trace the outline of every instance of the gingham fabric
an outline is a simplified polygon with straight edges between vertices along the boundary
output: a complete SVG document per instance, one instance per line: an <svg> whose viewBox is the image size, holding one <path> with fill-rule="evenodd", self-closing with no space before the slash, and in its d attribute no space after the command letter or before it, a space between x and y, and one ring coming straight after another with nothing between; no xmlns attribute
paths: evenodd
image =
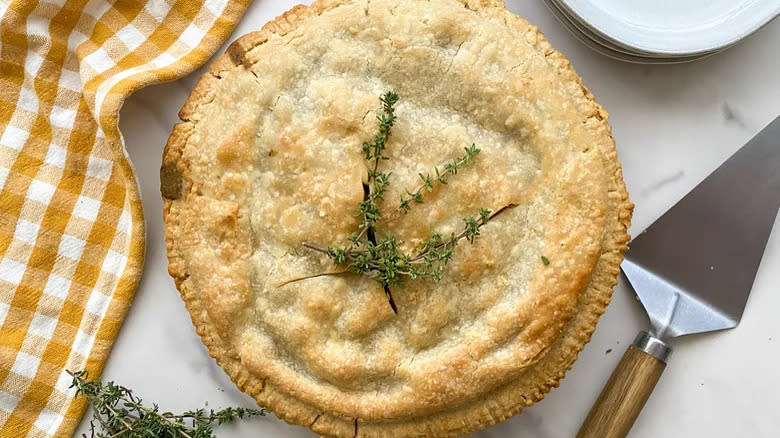
<svg viewBox="0 0 780 438"><path fill-rule="evenodd" d="M74 401L67 370L87 369L93 377L99 375L131 300L141 272L144 252L144 222L137 184L117 125L119 108L127 95L146 84L178 78L205 62L225 40L245 10L249 0L159 0L146 2L93 0L0 1L0 438L71 436L85 409L83 397Z"/></svg>

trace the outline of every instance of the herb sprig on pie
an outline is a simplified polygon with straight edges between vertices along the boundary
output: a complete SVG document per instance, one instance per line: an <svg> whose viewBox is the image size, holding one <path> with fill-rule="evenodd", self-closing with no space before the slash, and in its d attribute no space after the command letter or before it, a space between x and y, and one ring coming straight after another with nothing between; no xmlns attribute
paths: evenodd
<svg viewBox="0 0 780 438"><path fill-rule="evenodd" d="M291 283L329 275L339 275L350 273L367 275L381 284L388 297L391 308L398 313L389 287L401 285L404 278L429 278L439 282L458 242L462 239L472 243L480 233L480 229L498 214L514 205L506 205L494 213L490 209L480 208L476 217L468 216L463 218L464 228L460 233L452 232L446 238L436 231L417 248L415 253L409 254L398 253L399 243L395 236L386 233L377 241L376 224L382 214L379 206L384 199L384 193L391 180L391 173L379 171L379 163L390 158L382 154L391 135L391 129L395 122L394 106L400 97L395 92L389 91L380 98L383 105L383 114L376 116L380 127L372 143L363 142L363 151L368 164L368 184L364 184L364 200L360 202L358 216L362 219L358 232L353 232L348 239L350 243L346 248L330 246L325 248L309 243L303 243L304 247L325 254L344 270L309 275L286 281L276 287L281 287ZM464 149L466 154L445 164L442 171L435 167L435 179L429 174L417 173L423 184L413 191L407 189L401 195L397 210L404 214L409 213L413 204L423 204L423 188L432 193L435 184L446 185L449 177L457 174L459 170L473 160L481 151L473 145Z"/></svg>

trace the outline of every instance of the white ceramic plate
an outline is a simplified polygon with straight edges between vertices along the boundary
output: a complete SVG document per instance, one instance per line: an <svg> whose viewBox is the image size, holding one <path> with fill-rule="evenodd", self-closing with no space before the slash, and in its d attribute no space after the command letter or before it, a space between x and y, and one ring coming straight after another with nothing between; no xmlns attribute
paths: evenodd
<svg viewBox="0 0 780 438"><path fill-rule="evenodd" d="M592 28L593 32L631 51L657 56L689 56L716 51L732 45L754 32L780 14L780 0L557 0L572 16Z"/></svg>
<svg viewBox="0 0 780 438"><path fill-rule="evenodd" d="M572 35L585 45L596 52L608 57L622 61L639 64L661 64L682 63L694 61L718 52L702 54L691 56L677 56L673 57L653 56L650 57L627 51L626 49L616 46L609 41L594 34L579 22L568 15L555 0L544 0L544 2L560 22L569 30Z"/></svg>

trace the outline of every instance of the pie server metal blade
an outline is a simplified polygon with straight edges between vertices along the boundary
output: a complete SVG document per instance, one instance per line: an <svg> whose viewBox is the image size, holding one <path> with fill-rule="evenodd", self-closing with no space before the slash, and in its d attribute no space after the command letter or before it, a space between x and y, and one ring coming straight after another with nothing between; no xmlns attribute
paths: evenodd
<svg viewBox="0 0 780 438"><path fill-rule="evenodd" d="M631 243L621 268L639 297L649 316L652 328L650 332L641 332L622 358L580 430L578 437L610 438L626 436L664 369L671 348L663 341L673 337L736 327L740 320L780 205L780 116L739 150Z"/></svg>

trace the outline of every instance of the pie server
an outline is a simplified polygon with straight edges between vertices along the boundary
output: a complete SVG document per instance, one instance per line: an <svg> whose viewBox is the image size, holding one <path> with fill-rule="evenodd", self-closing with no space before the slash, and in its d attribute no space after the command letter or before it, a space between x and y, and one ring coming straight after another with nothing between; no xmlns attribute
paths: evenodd
<svg viewBox="0 0 780 438"><path fill-rule="evenodd" d="M621 268L649 315L652 330L640 332L623 356L591 410L578 434L577 438L604 438L625 437L651 393L664 369L671 350L666 340L682 335L734 328L739 323L780 205L780 116L738 151L631 243Z"/></svg>

